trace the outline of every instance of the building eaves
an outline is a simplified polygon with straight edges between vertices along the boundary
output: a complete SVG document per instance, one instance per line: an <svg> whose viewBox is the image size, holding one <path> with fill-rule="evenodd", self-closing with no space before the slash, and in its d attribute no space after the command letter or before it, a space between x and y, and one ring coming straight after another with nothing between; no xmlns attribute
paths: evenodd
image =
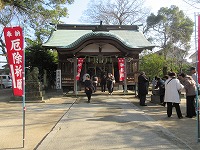
<svg viewBox="0 0 200 150"><path fill-rule="evenodd" d="M57 30L53 32L51 36L47 42L42 45L45 47L60 48L71 49L79 44L83 41L89 38L111 38L120 42L126 46L126 47L131 48L139 49L142 48L150 48L150 49L154 47L154 45L153 45L148 41L146 39L139 31L127 30L111 30L108 32L101 31L97 32L93 32L90 30Z"/></svg>

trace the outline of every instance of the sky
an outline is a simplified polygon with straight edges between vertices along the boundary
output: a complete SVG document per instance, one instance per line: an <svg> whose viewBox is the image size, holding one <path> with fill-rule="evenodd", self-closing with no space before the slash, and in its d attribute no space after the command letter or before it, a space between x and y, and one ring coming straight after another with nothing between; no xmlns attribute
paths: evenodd
<svg viewBox="0 0 200 150"><path fill-rule="evenodd" d="M151 12L155 14L157 14L157 11L162 7L170 7L171 5L175 5L179 7L179 9L184 11L185 15L189 16L194 22L195 15L194 17L194 13L200 12L200 8L199 10L192 7L186 3L181 0L146 0L145 5L146 7L150 8ZM72 4L67 6L68 10L69 16L68 18L64 18L62 21L67 24L82 24L80 21L80 17L81 17L83 12L87 9L87 6L90 0L73 0L76 1ZM194 36L195 35L193 35L191 43L194 45L193 43L195 43ZM192 48L190 53L193 53L195 50L196 49ZM6 60L2 58L0 55L0 61ZM2 65L2 63L1 62L0 65L0 69Z"/></svg>
<svg viewBox="0 0 200 150"><path fill-rule="evenodd" d="M188 4L182 0L146 0L144 5L148 8L149 8L152 13L157 14L158 10L162 7L170 7L171 5L175 5L179 7L179 9L184 11L185 15L186 15L192 19L194 22L195 18L195 13L200 12L200 10L196 9ZM67 18L64 20L63 21L67 24L83 24L80 22L80 18L82 14L87 8L87 6L90 0L75 0L75 2L71 5L68 6L68 8L69 18ZM194 34L192 35L191 44L192 46L190 52L189 50L189 54L190 54L194 53L195 49L195 36ZM197 7L199 6L194 5ZM200 4L199 7L200 9Z"/></svg>
<svg viewBox="0 0 200 150"><path fill-rule="evenodd" d="M195 9L186 3L181 0L146 0L145 5L146 7L150 8L153 13L156 14L158 10L162 7L170 7L171 5L175 5L179 7L180 9L184 11L186 15L190 16L192 20L194 17L194 12L197 11L195 12L199 11ZM63 21L68 24L75 24L82 23L79 20L82 14L87 8L87 6L89 2L89 0L75 0L75 1L72 5L68 5L67 8L68 8L69 18L64 19Z"/></svg>
<svg viewBox="0 0 200 150"><path fill-rule="evenodd" d="M195 21L195 13L196 13L200 12L200 9L198 9L195 8L191 6L182 0L146 0L144 4L145 6L146 7L150 9L150 11L156 15L158 11L161 7L170 7L171 5L175 5L179 7L180 10L183 10L184 14L188 16L189 17L194 21ZM80 18L82 14L87 8L87 6L90 0L75 0L75 2L71 5L68 6L68 8L69 18L67 18L64 20L63 21L67 24L83 24L80 22ZM191 40L191 49L189 52L190 55L195 52L195 36L193 33ZM197 5L194 6L198 7ZM189 58L188 61L190 61ZM200 8L200 4L199 7Z"/></svg>

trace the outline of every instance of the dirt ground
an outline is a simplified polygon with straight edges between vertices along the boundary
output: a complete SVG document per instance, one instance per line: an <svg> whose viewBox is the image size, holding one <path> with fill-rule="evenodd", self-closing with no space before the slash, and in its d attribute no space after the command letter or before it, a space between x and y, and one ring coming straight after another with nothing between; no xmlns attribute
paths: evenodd
<svg viewBox="0 0 200 150"><path fill-rule="evenodd" d="M52 129L69 108L69 107L73 102L77 98L68 97L50 98L52 99L48 100L44 103L26 103L25 122L25 140L24 142L25 148L23 148L23 115L22 102L16 102L8 103L9 95L10 95L7 88L7 92L5 89L3 93L4 94L0 93L0 119L1 117L0 126L0 149L20 149L33 150L38 144Z"/></svg>
<svg viewBox="0 0 200 150"><path fill-rule="evenodd" d="M32 150L36 148L41 141L52 129L67 111L71 105L77 98L73 97L58 97L52 98L44 103L26 103L25 124L25 148L23 148L23 119L22 102L9 103L7 102L11 93L8 89L4 90L0 89L0 119L1 117L0 126L0 149L21 149ZM166 114L166 107L150 102L150 97L148 97L147 104L148 106L145 107L139 106L139 100L133 95L121 95L121 96L130 100L134 104L142 110L143 110L145 114L158 121L161 125L187 144L193 149L196 150L200 149L200 145L197 141L197 122L196 118L188 118L178 119L175 110L173 110L173 114L171 118L168 118ZM181 109L184 117L185 115L185 99L183 98L181 102Z"/></svg>

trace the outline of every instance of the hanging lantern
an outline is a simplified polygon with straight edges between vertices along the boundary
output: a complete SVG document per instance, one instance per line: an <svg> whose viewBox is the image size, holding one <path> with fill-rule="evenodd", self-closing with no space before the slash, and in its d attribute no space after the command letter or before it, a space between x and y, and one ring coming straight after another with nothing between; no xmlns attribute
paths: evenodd
<svg viewBox="0 0 200 150"><path fill-rule="evenodd" d="M105 59L105 65L108 61L107 57L106 56Z"/></svg>
<svg viewBox="0 0 200 150"><path fill-rule="evenodd" d="M102 57L102 63L106 62L105 61L105 57L103 55Z"/></svg>
<svg viewBox="0 0 200 150"><path fill-rule="evenodd" d="M101 60L100 64L101 63L105 62L104 61L104 57L102 55Z"/></svg>
<svg viewBox="0 0 200 150"><path fill-rule="evenodd" d="M102 56L98 56L99 62L99 63L103 63L103 57Z"/></svg>
<svg viewBox="0 0 200 150"><path fill-rule="evenodd" d="M112 63L112 57L110 57L110 61L108 62Z"/></svg>
<svg viewBox="0 0 200 150"><path fill-rule="evenodd" d="M95 57L93 55L93 63L97 62L96 61Z"/></svg>
<svg viewBox="0 0 200 150"><path fill-rule="evenodd" d="M96 63L98 63L98 59L99 60L97 56L96 58Z"/></svg>

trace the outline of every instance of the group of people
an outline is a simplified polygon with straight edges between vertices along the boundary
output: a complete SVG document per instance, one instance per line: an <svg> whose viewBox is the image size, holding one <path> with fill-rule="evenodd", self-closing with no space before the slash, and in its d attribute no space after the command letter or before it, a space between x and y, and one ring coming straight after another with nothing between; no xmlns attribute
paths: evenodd
<svg viewBox="0 0 200 150"><path fill-rule="evenodd" d="M191 76L188 75L184 73L177 74L173 72L171 72L167 75L162 78L156 77L156 81L155 88L159 88L160 101L163 106L167 105L167 116L171 118L173 106L174 107L175 107L177 115L179 119L183 118L180 107L181 98L180 95L181 91L185 90L186 96L186 117L191 118L195 116L196 116L195 105L195 100L197 88L196 82L196 78L195 74L196 72L194 67L192 67L191 70ZM145 102L146 98L146 96L148 93L149 81L144 72L140 72L142 73L138 76L138 96L140 100L140 105L142 106L146 106Z"/></svg>
<svg viewBox="0 0 200 150"><path fill-rule="evenodd" d="M196 93L197 89L195 72L195 68L191 68L192 75L190 76L184 73L181 73L177 75L175 72L171 72L167 75L162 78L158 77L155 77L156 83L154 87L159 89L160 101L161 105L166 106L167 104L167 116L171 118L173 106L174 107L175 107L177 115L179 119L183 118L181 111L180 106L181 99L180 94L183 89L185 89L186 95L186 117L191 118L195 116L196 116L195 105L195 101ZM138 77L138 96L140 101L140 105L143 106L147 106L145 102L146 102L146 95L148 94L149 82L148 78L145 74L145 72L141 72L141 73ZM88 103L90 103L92 92L96 92L96 88L98 83L98 78L99 77L95 76L91 79L89 74L85 74L83 78L83 80L85 88L85 92L87 96L88 100ZM102 75L100 84L101 86L101 91L104 92L106 91L106 84L107 86L108 92L111 96L112 95L115 82L115 80L114 76L110 73L109 72L107 77L105 74Z"/></svg>
<svg viewBox="0 0 200 150"><path fill-rule="evenodd" d="M95 74L91 79L89 74L86 73L83 77L83 81L85 89L85 93L86 93L88 99L88 103L90 103L92 93L95 92L96 92L98 83L98 78ZM113 73L108 73L108 76L107 76L104 74L102 75L100 83L101 87L101 91L104 92L106 91L106 84L107 86L108 92L111 96L112 95L115 82L115 79L113 75L111 74Z"/></svg>

